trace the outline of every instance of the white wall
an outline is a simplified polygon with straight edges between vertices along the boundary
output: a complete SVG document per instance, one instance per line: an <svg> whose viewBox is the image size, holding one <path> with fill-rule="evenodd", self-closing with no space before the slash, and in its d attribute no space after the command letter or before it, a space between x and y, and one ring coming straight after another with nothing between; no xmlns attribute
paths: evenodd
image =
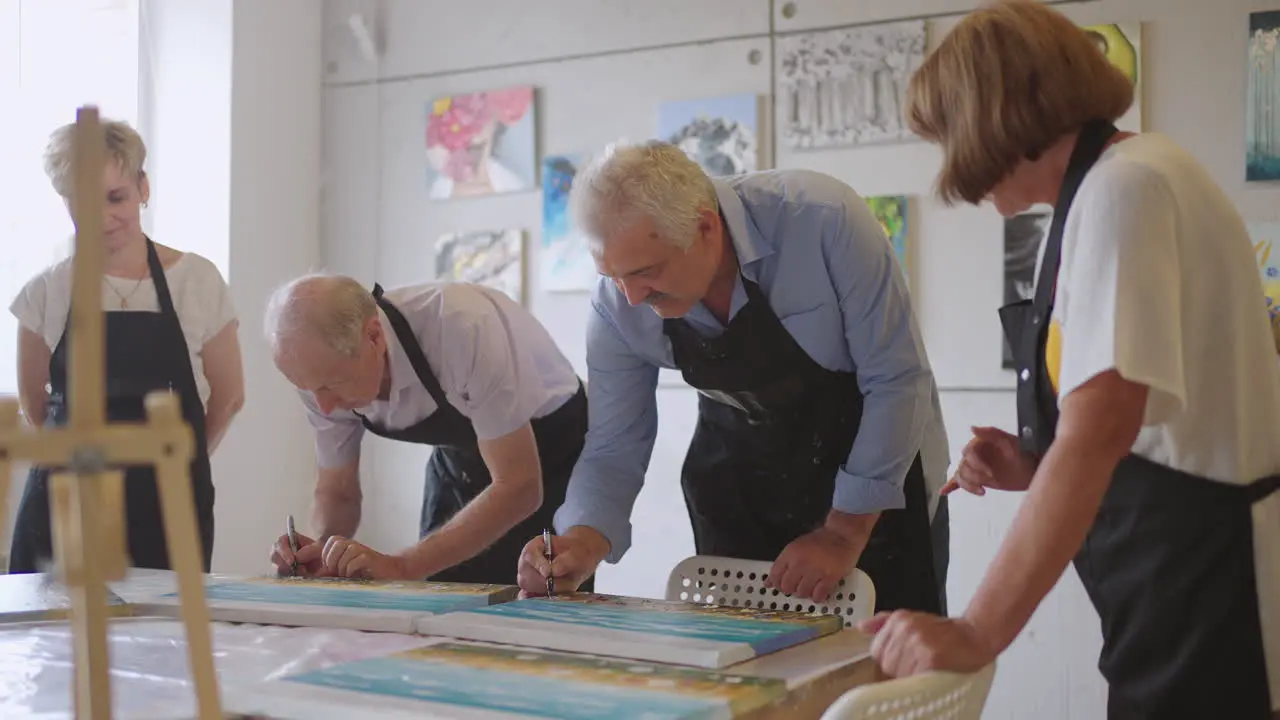
<svg viewBox="0 0 1280 720"><path fill-rule="evenodd" d="M156 240L208 256L225 273L239 316L247 395L247 403L212 460L217 493L214 571L257 574L267 567L269 547L283 530L286 513L307 517L315 474L311 440L295 393L273 368L261 332L262 308L273 287L318 265L320 255L319 222L321 119L321 9L312 0L188 0L182 3L148 0L146 79L154 84L142 125L149 139L154 193L149 220Z"/></svg>
<svg viewBox="0 0 1280 720"><path fill-rule="evenodd" d="M654 133L659 102L741 92L769 93L772 81L772 33L958 12L976 5L972 0L798 0L793 3L765 0L562 0L532 5L518 0L439 4L402 0L325 0L324 251L328 268L389 285L425 280L432 275L431 246L438 235L453 230L514 226L529 230L529 305L583 373L586 295L547 294L535 286L542 203L538 192L439 202L426 198L424 152L424 105L432 96L515 83L536 85L540 155L591 149L620 136L645 137ZM1002 299L1002 224L993 209L944 208L929 196L940 157L929 145L907 144L813 152L775 151L776 167L817 169L837 176L865 195L912 194L912 294L941 392L954 457L974 424L1014 427L1013 378L1000 367L1000 330L995 311ZM1274 186L1243 183L1244 52L1248 11L1280 6L1275 0L1096 0L1062 7L1080 23L1142 22L1145 129L1169 134L1203 161L1251 221L1276 219L1279 196ZM1101 718L1106 692L1094 665L1100 644L1098 622L1070 569L1004 658L984 718ZM693 548L678 484L679 469L692 427L695 399L690 390L659 389L660 429L652 464L635 513L635 546L621 564L601 569L600 589L658 597L668 569ZM414 541L426 449L374 441L367 443L365 540L389 548ZM966 606L1017 507L1018 496L955 497L952 507L951 607L957 613ZM386 41L379 61L364 59L346 26L351 13L363 13ZM934 43L955 21L954 17L934 17L929 33ZM751 64L750 51L760 51L763 61Z"/></svg>

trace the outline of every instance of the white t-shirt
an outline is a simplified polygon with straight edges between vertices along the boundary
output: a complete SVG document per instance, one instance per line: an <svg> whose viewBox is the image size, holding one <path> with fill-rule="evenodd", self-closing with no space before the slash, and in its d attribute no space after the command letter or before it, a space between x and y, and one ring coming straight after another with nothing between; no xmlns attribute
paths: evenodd
<svg viewBox="0 0 1280 720"><path fill-rule="evenodd" d="M174 307L185 336L201 401L207 402L210 390L203 368L202 351L206 343L236 318L228 287L216 266L206 258L193 253L184 253L165 273ZM51 266L30 280L12 302L10 310L22 326L42 336L51 351L56 348L66 326L70 307L72 266L70 257ZM121 312L134 311L159 312L159 303L152 278L139 280L107 276L103 281L102 296L103 310ZM122 296L127 298L128 308L122 308Z"/></svg>
<svg viewBox="0 0 1280 720"><path fill-rule="evenodd" d="M1163 135L1145 134L1112 144L1086 177L1070 209L1064 232L1058 290L1050 333L1061 332L1060 373L1052 351L1048 363L1062 398L1097 374L1114 369L1127 379L1150 387L1143 426L1131 451L1160 464L1217 481L1243 484L1280 472L1280 373L1255 256L1246 226L1231 201L1196 160Z"/></svg>
<svg viewBox="0 0 1280 720"><path fill-rule="evenodd" d="M478 441L498 438L558 409L579 390L580 379L547 331L530 312L499 290L467 283L430 283L387 290L384 296L405 318L448 402L472 422ZM391 393L388 401L377 400L358 411L371 421L388 428L401 429L419 423L439 408L419 379L384 313L378 310L390 357ZM348 410L336 410L327 416L319 410L311 391L299 391L315 433L318 465L325 468L346 466L357 459L364 430L361 419Z"/></svg>

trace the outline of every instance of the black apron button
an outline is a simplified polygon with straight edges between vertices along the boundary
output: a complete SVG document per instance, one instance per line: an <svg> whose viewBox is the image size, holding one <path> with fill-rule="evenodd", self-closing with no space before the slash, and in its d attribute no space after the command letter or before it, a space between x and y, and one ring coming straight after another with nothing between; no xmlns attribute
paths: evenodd
<svg viewBox="0 0 1280 720"><path fill-rule="evenodd" d="M1028 426L1024 426L1021 430L1021 436L1025 439L1031 439L1033 435L1032 429Z"/></svg>
<svg viewBox="0 0 1280 720"><path fill-rule="evenodd" d="M1019 374L1019 379L1023 382L1029 381L1030 375L1029 370L1024 368Z"/></svg>

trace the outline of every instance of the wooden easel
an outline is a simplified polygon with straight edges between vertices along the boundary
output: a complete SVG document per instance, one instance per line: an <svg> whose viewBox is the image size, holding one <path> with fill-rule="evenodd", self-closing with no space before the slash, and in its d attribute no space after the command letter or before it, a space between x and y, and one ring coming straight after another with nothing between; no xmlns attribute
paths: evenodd
<svg viewBox="0 0 1280 720"><path fill-rule="evenodd" d="M105 411L105 342L102 304L104 135L96 106L78 108L74 144L75 189L73 207L76 228L70 325L69 422L65 427L32 429L20 426L18 402L12 398L0 400L0 526L7 518L6 502L13 461L69 468L50 477L50 501L56 562L70 593L75 672L74 697L76 719L109 720L112 716L106 582L124 578L126 571L122 472L109 466L154 464L169 554L177 574L191 673L195 684L199 720L222 718L212 651L212 641L190 476L190 462L194 452L194 433L182 417L179 399L170 392L153 392L145 398L147 420L143 423L108 423Z"/></svg>

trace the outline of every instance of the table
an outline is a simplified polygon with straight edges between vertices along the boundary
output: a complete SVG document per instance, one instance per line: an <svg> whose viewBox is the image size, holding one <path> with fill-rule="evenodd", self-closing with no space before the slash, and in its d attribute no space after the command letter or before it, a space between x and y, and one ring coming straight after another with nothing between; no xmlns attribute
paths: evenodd
<svg viewBox="0 0 1280 720"><path fill-rule="evenodd" d="M217 672L223 692L288 675L409 649L425 643L423 636L298 627L212 623ZM112 658L113 703L117 719L144 720L193 716L196 704L188 674L183 627L178 620L163 618L118 618L111 621L109 639ZM869 655L869 638L855 631L846 631L733 666L731 672L784 679L792 692L785 702L749 715L753 720L767 718L818 718L835 699L854 686L883 679ZM0 624L0 718L70 718L72 670L71 632L68 622ZM8 576L0 576L0 605L12 581ZM377 717L376 708L370 708L370 717Z"/></svg>

